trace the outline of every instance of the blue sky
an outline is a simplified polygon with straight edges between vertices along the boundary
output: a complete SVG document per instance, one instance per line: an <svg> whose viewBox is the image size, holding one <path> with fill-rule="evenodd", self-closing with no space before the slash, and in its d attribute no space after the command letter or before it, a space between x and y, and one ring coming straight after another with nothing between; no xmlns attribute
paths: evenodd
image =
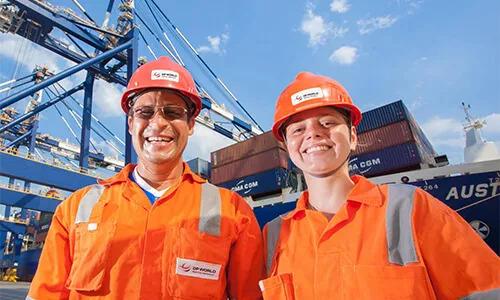
<svg viewBox="0 0 500 300"><path fill-rule="evenodd" d="M332 0L314 1L192 1L157 1L168 16L179 28L245 107L265 130L270 129L275 101L280 92L299 71L310 71L330 76L342 83L363 111L400 99L404 101L424 130L439 153L447 154L453 163L461 162L464 140L462 126L464 116L460 103L464 101L472 106L474 116L484 118L488 123L482 132L485 138L500 144L500 2L492 0L476 1L415 1L411 0L367 1ZM11 34L0 34L0 82L10 79L15 69L15 59L22 56L17 75L28 74L35 63L43 63L58 71L73 65ZM101 80L96 83L95 114L118 134L123 136L123 118L120 114L118 103L121 87L111 86ZM208 153L230 142L199 126L186 154L186 160L195 156L208 157ZM178 47L181 54L194 74L217 100L233 111L233 106L227 96L217 88L184 47ZM41 131L72 140L71 135L52 110L42 114ZM98 23L102 22L106 1L80 1ZM155 21L145 13L145 7L142 0L135 4L151 26ZM141 26L157 55L166 54ZM71 0L50 2L78 10ZM84 78L84 74L80 74L65 82L68 87ZM140 55L152 58L142 43ZM110 23L116 24L116 14Z"/></svg>

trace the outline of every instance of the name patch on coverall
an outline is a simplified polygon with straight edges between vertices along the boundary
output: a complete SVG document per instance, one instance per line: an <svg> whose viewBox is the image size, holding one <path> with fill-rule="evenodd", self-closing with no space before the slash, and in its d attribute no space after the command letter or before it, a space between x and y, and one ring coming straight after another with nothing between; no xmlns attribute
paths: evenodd
<svg viewBox="0 0 500 300"><path fill-rule="evenodd" d="M176 274L184 276L188 276L212 280L218 280L221 267L221 264L214 264L201 261L194 260L181 258L176 258Z"/></svg>

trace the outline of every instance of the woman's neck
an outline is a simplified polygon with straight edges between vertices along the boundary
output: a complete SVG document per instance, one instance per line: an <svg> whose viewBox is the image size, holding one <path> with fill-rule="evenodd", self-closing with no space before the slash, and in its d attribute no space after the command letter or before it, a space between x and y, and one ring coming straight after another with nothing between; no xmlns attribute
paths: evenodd
<svg viewBox="0 0 500 300"><path fill-rule="evenodd" d="M309 200L309 204L317 210L329 214L336 214L341 207L347 200L347 198L354 186L354 182L350 178L347 171L340 169L335 173L326 177L316 177L305 173L305 178L308 188Z"/></svg>

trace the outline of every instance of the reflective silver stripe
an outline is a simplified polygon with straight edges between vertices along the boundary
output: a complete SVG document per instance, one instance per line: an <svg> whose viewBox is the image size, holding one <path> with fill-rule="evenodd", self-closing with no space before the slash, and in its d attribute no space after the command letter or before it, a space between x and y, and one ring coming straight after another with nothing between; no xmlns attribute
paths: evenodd
<svg viewBox="0 0 500 300"><path fill-rule="evenodd" d="M282 220L281 216L278 217L267 223L267 236L266 234L267 243L266 247L267 247L266 267L266 271L269 277L271 272L272 264L278 241L281 228Z"/></svg>
<svg viewBox="0 0 500 300"><path fill-rule="evenodd" d="M93 208L100 198L103 192L105 187L97 184L91 186L91 187L80 202L79 205L75 220L75 224L89 221Z"/></svg>
<svg viewBox="0 0 500 300"><path fill-rule="evenodd" d="M26 296L25 300L34 300L36 299L29 297L31 296Z"/></svg>
<svg viewBox="0 0 500 300"><path fill-rule="evenodd" d="M406 265L413 262L418 262L413 238L412 217L412 212L413 208L415 187L410 185L400 184L388 184L388 201L386 215L386 229L388 248L388 258L390 263L401 265Z"/></svg>
<svg viewBox="0 0 500 300"><path fill-rule="evenodd" d="M500 288L499 288L491 290L482 292L477 292L462 298L460 299L463 300L496 300L500 299Z"/></svg>
<svg viewBox="0 0 500 300"><path fill-rule="evenodd" d="M218 236L220 235L221 211L221 202L219 188L209 183L203 183L201 189L200 213L199 228L199 232L204 232L209 234Z"/></svg>

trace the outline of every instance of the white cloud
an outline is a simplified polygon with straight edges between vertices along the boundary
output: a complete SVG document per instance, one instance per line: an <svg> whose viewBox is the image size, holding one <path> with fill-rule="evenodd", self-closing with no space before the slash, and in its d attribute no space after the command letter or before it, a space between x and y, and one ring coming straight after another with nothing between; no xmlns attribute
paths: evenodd
<svg viewBox="0 0 500 300"><path fill-rule="evenodd" d="M411 111L415 111L416 110L422 106L424 102L422 97L421 96L417 96L414 100L410 102L410 109ZM421 83L418 83L416 84L421 86Z"/></svg>
<svg viewBox="0 0 500 300"><path fill-rule="evenodd" d="M102 80L96 80L94 83L94 89L93 94L94 98L94 102L97 106L104 117L122 117L124 114L122 110L121 111L120 101L123 88L118 85L109 83Z"/></svg>
<svg viewBox="0 0 500 300"><path fill-rule="evenodd" d="M483 128L483 132L487 134L500 134L500 114L498 113L493 113L483 118L486 122L486 124Z"/></svg>
<svg viewBox="0 0 500 300"><path fill-rule="evenodd" d="M308 2L305 14L303 17L300 28L300 31L308 36L309 39L308 44L309 47L314 47L325 44L325 43L330 36L335 38L342 37L350 30L346 27L340 26L336 26L333 22L329 22L322 17L314 12L314 5Z"/></svg>
<svg viewBox="0 0 500 300"><path fill-rule="evenodd" d="M332 31L333 35L335 38L339 37L343 37L348 31L349 30L348 28L339 26L340 27L334 26L333 25Z"/></svg>
<svg viewBox="0 0 500 300"><path fill-rule="evenodd" d="M209 45L205 45L201 46L197 49L198 52L203 53L209 53L222 54L226 52L224 47L229 39L229 34L227 33L222 33L221 35L213 36L208 36L207 39L209 43Z"/></svg>
<svg viewBox="0 0 500 300"><path fill-rule="evenodd" d="M327 22L320 16L314 13L312 4L307 6L309 6L307 9L301 24L301 31L309 36L309 46L315 46L319 45L324 44L328 36L333 30L333 24Z"/></svg>
<svg viewBox="0 0 500 300"><path fill-rule="evenodd" d="M358 56L357 53L357 48L349 46L342 46L333 52L329 57L330 61L345 65L349 65L354 63Z"/></svg>
<svg viewBox="0 0 500 300"><path fill-rule="evenodd" d="M63 58L28 40L17 35L7 34L2 34L2 38L0 40L0 56L17 61L20 65L26 69L20 73L24 75L26 71L30 73L37 64L48 67L52 71L56 73L71 66L69 62Z"/></svg>
<svg viewBox="0 0 500 300"><path fill-rule="evenodd" d="M346 1L348 0L333 0L330 5L330 9L332 12L343 13L347 12L350 8L350 4Z"/></svg>
<svg viewBox="0 0 500 300"><path fill-rule="evenodd" d="M121 146L116 145L116 143L111 140L108 141L100 140L95 145L98 150L102 153L108 156L115 158L119 160L123 160L123 158L121 155L116 149L120 149L120 151L124 152L123 146L119 145ZM113 146L110 145L111 142Z"/></svg>
<svg viewBox="0 0 500 300"><path fill-rule="evenodd" d="M210 129L203 125L196 123L194 133L189 139L188 145L185 151L183 156L186 161L198 157L208 161L210 161L210 153L216 150L220 149L236 142Z"/></svg>
<svg viewBox="0 0 500 300"><path fill-rule="evenodd" d="M414 14L420 7L421 5L424 1L422 0L404 0L404 2L408 5L407 14L410 15Z"/></svg>
<svg viewBox="0 0 500 300"><path fill-rule="evenodd" d="M448 118L440 118L439 116L435 116L423 123L421 127L433 145L437 147L445 147L447 155L453 152L460 153L457 157L462 155L464 146L465 148L465 135L463 129L463 123L459 120ZM498 135L500 132L500 114L496 113L493 113L481 119L487 120L487 125L482 130L484 134L483 138L490 141L493 140L497 145L500 145L500 141L498 141Z"/></svg>
<svg viewBox="0 0 500 300"><path fill-rule="evenodd" d="M391 27L397 20L397 18L389 15L386 15L388 16L369 18L371 19L362 19L357 21L357 23L359 27L359 33L363 35L374 31L377 30Z"/></svg>
<svg viewBox="0 0 500 300"><path fill-rule="evenodd" d="M450 118L440 118L439 116L435 116L430 119L421 126L426 135L430 140L433 145L438 146L447 146L455 148L463 148L465 144L465 140L462 127L463 127L461 122L457 120Z"/></svg>

